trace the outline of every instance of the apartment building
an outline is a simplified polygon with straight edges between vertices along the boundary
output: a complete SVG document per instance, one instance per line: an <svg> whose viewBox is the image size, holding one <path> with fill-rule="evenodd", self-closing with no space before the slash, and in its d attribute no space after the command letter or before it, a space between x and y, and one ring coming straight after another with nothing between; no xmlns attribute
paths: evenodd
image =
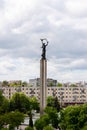
<svg viewBox="0 0 87 130"><path fill-rule="evenodd" d="M30 86L35 87L41 86L40 85L40 78L36 78L34 79L30 79L29 82Z"/></svg>
<svg viewBox="0 0 87 130"><path fill-rule="evenodd" d="M63 87L58 87L52 86L54 87L47 87L47 96L57 96L59 101L61 104L61 105L76 104L80 104L87 103L87 88L86 86L80 87L74 87L66 86L68 87L61 86ZM0 87L0 89L3 93L4 96L9 99L10 98L11 98L13 94L17 92L21 92L25 94L25 95L29 97L33 97L33 96L37 97L38 100L40 100L40 87L22 87L24 86L20 87L10 87L6 86L8 87Z"/></svg>
<svg viewBox="0 0 87 130"><path fill-rule="evenodd" d="M29 82L30 86L35 87L41 86L40 85L40 78L36 78L34 79L30 79ZM51 79L53 78L48 78L47 81L47 86L56 86L57 84L57 80Z"/></svg>
<svg viewBox="0 0 87 130"><path fill-rule="evenodd" d="M47 90L48 88L47 92L47 96L57 96L59 100L62 105L75 104L80 104L87 103L87 87L48 87Z"/></svg>

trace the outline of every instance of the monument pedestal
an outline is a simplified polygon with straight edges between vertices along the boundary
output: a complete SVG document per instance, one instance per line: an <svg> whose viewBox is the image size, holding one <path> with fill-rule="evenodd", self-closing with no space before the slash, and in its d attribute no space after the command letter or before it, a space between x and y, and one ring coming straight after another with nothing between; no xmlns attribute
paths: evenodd
<svg viewBox="0 0 87 130"><path fill-rule="evenodd" d="M42 115L44 113L44 109L46 106L46 97L47 89L46 91L47 87L47 60L42 58L40 61L40 82L41 80L40 85L40 114Z"/></svg>

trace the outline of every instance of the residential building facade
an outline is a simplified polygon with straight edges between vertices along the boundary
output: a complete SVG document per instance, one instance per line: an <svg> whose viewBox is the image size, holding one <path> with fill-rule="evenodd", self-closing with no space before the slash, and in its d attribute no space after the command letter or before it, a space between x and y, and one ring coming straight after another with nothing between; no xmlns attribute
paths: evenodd
<svg viewBox="0 0 87 130"><path fill-rule="evenodd" d="M66 86L68 87L62 86L63 87L58 87L52 86L54 87L47 87L47 91L45 92L47 92L47 96L55 96L53 97L57 96L59 101L61 104L61 105L76 104L80 104L87 103L87 86L79 87L74 87ZM22 87L24 86L20 87L11 87L7 86L5 87L0 87L0 89L3 93L3 94L6 98L10 99L14 93L19 92L21 92L25 94L26 96L31 97L35 96L40 102L40 87Z"/></svg>
<svg viewBox="0 0 87 130"><path fill-rule="evenodd" d="M40 85L40 78L36 78L34 79L30 79L29 82L30 86L35 87L41 86ZM51 78L47 78L47 86L56 86L57 84L57 80L55 80Z"/></svg>

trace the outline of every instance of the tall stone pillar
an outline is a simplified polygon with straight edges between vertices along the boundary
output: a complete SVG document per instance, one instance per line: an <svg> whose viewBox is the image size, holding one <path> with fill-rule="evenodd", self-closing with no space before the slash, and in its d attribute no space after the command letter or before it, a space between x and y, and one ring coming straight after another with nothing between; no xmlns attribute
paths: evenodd
<svg viewBox="0 0 87 130"><path fill-rule="evenodd" d="M46 100L47 86L47 60L45 59L41 59L40 62L40 78L41 82L40 91L40 114L42 115L44 112L43 111L46 106Z"/></svg>
<svg viewBox="0 0 87 130"><path fill-rule="evenodd" d="M48 44L48 43L47 39L41 39L42 45L42 56L41 54L42 57L40 61L40 113L41 115L44 114L44 109L46 106L46 100L47 86L47 66L46 53L46 47Z"/></svg>

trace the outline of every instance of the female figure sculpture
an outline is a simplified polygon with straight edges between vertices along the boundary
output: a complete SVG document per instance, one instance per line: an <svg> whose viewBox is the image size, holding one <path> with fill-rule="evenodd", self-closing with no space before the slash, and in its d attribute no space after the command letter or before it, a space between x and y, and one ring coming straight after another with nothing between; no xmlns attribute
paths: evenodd
<svg viewBox="0 0 87 130"><path fill-rule="evenodd" d="M42 56L41 54L42 58L42 59L46 59L46 46L48 45L48 41L45 39L41 39L42 43L42 48L41 46L42 50ZM47 43L43 43L43 40L46 40Z"/></svg>

